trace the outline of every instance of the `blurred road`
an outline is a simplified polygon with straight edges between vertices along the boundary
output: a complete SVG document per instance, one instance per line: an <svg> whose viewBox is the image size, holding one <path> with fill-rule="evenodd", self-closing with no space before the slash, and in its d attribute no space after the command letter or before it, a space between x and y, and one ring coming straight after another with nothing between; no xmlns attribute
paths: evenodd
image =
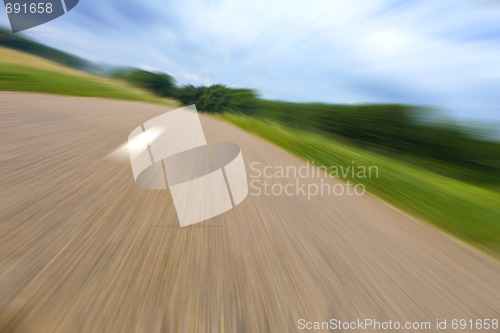
<svg viewBox="0 0 500 333"><path fill-rule="evenodd" d="M131 130L145 121L168 110L164 107L142 103L19 93L0 93L0 332L148 332L299 332L298 320L325 321L335 318L345 321L370 318L382 321L432 322L433 333L436 319L447 319L450 333L452 319L500 319L500 264L372 197L318 196L309 201L303 196L250 196L238 207L216 218L181 229L168 192L139 189L134 183L127 155L114 152L126 141ZM208 141L225 140L241 145L247 166L256 161L263 165L300 166L306 163L286 152L225 122L202 116ZM295 180L281 179L275 181L286 183Z"/></svg>

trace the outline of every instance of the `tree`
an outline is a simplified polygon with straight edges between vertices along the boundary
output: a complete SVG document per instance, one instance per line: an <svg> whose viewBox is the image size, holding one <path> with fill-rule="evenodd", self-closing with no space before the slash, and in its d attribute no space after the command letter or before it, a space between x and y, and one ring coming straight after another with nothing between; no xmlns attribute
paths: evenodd
<svg viewBox="0 0 500 333"><path fill-rule="evenodd" d="M235 89L219 84L218 84L207 87L201 86L197 87L189 85L179 88L176 97L182 104L186 105L195 104L198 110L202 112L216 113L231 112L238 112L249 113L256 109L257 99L257 95L253 90L247 89Z"/></svg>

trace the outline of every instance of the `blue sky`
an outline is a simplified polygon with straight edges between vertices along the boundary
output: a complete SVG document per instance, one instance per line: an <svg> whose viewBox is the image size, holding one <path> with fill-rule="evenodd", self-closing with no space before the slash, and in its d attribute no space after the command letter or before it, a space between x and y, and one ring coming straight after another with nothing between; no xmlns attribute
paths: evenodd
<svg viewBox="0 0 500 333"><path fill-rule="evenodd" d="M67 14L42 26L29 30L25 34L39 41L95 61L118 65L130 65L170 73L181 83L202 84L223 83L231 86L256 88L264 98L298 101L312 101L340 103L387 102L436 106L457 117L482 120L500 120L500 2L496 0L372 0L361 1L333 0L257 0L247 1L225 0L80 0L80 4ZM1 11L0 25L7 26L5 11Z"/></svg>

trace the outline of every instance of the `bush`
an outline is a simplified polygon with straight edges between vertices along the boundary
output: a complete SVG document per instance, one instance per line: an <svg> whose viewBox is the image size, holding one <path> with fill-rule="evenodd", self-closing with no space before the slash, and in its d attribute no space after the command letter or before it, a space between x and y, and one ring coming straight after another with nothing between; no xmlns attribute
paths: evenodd
<svg viewBox="0 0 500 333"><path fill-rule="evenodd" d="M176 90L175 97L180 103L184 105L188 105L197 104L198 101L203 94L205 89L207 88L203 87L196 87L192 85L187 85L182 87L181 87Z"/></svg>
<svg viewBox="0 0 500 333"><path fill-rule="evenodd" d="M201 86L197 87L190 85L182 87L177 90L176 97L183 105L188 105L195 104L197 108L200 112L214 113L233 112L239 112L247 114L251 113L256 110L257 100L257 95L254 90L246 89L235 89L219 84L218 84L207 87Z"/></svg>

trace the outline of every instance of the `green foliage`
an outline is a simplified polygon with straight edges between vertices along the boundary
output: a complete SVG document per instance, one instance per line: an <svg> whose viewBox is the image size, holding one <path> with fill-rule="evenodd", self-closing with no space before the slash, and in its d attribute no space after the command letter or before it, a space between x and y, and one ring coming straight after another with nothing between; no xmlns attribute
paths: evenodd
<svg viewBox="0 0 500 333"><path fill-rule="evenodd" d="M420 119L427 117L430 110L406 105L347 105L307 104L260 100L258 106L258 114L261 118L274 121L287 126L348 140L359 146L388 154L393 154L451 177L485 185L492 184L494 188L500 184L500 167L490 161L500 161L500 143L479 138L463 128L447 123L425 122Z"/></svg>
<svg viewBox="0 0 500 333"><path fill-rule="evenodd" d="M207 87L202 86L196 87L191 85L183 86L177 90L176 97L183 105L188 105L195 104L198 110L202 112L212 113L235 112L250 114L256 111L257 101L257 95L253 90L247 89L235 89L222 85L218 84Z"/></svg>
<svg viewBox="0 0 500 333"><path fill-rule="evenodd" d="M155 73L147 71L140 69L132 68L128 69L120 69L113 74L114 77L122 79L136 86L147 90L158 96L163 97L173 97L176 91L175 82L172 76L164 73Z"/></svg>
<svg viewBox="0 0 500 333"><path fill-rule="evenodd" d="M203 94L206 88L202 86L198 87L196 87L192 85L186 85L177 89L175 96L176 99L183 105L189 105L196 104L199 100Z"/></svg>

